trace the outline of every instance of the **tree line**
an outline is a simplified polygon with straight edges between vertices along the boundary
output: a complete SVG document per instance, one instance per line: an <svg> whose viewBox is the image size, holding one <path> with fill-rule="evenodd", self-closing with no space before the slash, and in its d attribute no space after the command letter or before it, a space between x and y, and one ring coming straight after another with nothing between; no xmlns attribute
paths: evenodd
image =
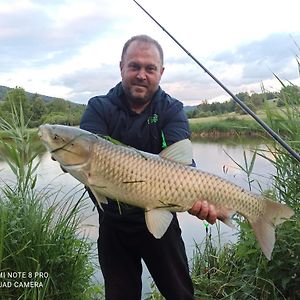
<svg viewBox="0 0 300 300"><path fill-rule="evenodd" d="M292 85L283 86L280 92L271 92L253 93L241 92L235 95L243 102L254 112L255 112L263 107L266 101L273 101L277 107L284 106L288 94L288 99L295 99L293 104L300 105L300 90L298 86ZM236 102L232 98L230 100L222 103L218 102L209 103L206 99L194 109L187 112L188 118L194 118L205 117L227 113L234 112L238 114L246 114Z"/></svg>
<svg viewBox="0 0 300 300"><path fill-rule="evenodd" d="M21 109L28 127L33 128L45 123L54 124L62 124L74 126L79 125L81 117L87 105L74 103L61 98L57 98L45 97L38 94L29 94L22 87L17 87L13 89L8 89L4 95L0 98L0 117L9 122L11 118L12 106L18 111ZM273 101L277 107L285 105L286 99L294 99L292 104L300 105L300 87L293 85L283 86L280 92L272 92L254 93L250 94L246 92L241 92L235 95L243 102L254 112L262 108L266 101ZM205 100L193 109L187 112L188 118L194 118L205 117L233 112L240 114L246 114L232 98L231 100L222 103L218 102L209 103Z"/></svg>
<svg viewBox="0 0 300 300"><path fill-rule="evenodd" d="M54 124L62 124L74 126L79 125L81 117L85 109L85 105L81 104L77 104L60 98L54 98L50 101L45 101L41 95L32 93L30 97L21 86L16 88L8 90L0 102L0 117L4 120L9 122L11 120L12 106L18 112L21 110L28 127L33 128L45 123Z"/></svg>

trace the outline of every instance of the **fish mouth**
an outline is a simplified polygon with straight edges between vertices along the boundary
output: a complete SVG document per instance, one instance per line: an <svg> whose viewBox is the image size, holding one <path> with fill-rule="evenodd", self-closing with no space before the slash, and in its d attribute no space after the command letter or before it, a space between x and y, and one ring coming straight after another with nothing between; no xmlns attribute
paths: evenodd
<svg viewBox="0 0 300 300"><path fill-rule="evenodd" d="M42 138L43 136L43 131L42 133L43 129L40 125L38 128L38 132L37 133L39 138Z"/></svg>
<svg viewBox="0 0 300 300"><path fill-rule="evenodd" d="M38 133L37 131L38 136L42 141L46 142L47 140L47 128L46 126L48 125L40 125L38 128Z"/></svg>

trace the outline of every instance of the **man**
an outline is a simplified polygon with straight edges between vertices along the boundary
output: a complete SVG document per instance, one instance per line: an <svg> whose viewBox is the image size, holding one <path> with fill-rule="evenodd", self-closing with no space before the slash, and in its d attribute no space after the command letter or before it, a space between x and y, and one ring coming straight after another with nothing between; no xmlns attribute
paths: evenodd
<svg viewBox="0 0 300 300"><path fill-rule="evenodd" d="M120 66L122 81L109 91L108 95L93 97L89 102L80 124L81 128L95 133L109 136L125 144L141 150L157 154L166 147L176 142L190 137L188 122L183 110L182 103L166 94L159 86L160 80L164 71L163 62L163 52L161 46L149 36L139 35L132 38L125 43L121 58ZM103 205L104 212L98 206L100 227L98 243L99 260L104 278L106 299L121 300L132 300L141 299L142 283L141 279L142 269L141 258L145 262L159 290L166 299L173 300L193 299L193 287L189 272L187 259L179 225L175 213L169 228L161 239L157 239L147 230L142 209L126 205L119 207L116 201L110 200L107 205ZM214 207L199 199L189 212L212 224L216 221L217 215ZM90 197L96 202L91 192Z"/></svg>

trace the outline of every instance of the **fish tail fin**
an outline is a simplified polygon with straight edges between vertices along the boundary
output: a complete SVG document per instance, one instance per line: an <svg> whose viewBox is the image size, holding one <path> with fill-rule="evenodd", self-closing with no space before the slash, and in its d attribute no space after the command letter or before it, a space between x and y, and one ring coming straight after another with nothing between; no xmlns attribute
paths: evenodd
<svg viewBox="0 0 300 300"><path fill-rule="evenodd" d="M274 247L275 241L275 226L282 223L294 215L294 211L286 205L267 199L263 199L265 202L265 208L263 214L258 218L254 220L248 219L254 231L256 237L259 243L264 254L269 261L271 259L271 255Z"/></svg>

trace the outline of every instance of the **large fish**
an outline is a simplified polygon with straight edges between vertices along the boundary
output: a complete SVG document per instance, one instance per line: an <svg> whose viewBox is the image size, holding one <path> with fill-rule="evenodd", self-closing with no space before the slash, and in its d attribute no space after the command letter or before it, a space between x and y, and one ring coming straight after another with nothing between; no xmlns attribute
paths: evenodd
<svg viewBox="0 0 300 300"><path fill-rule="evenodd" d="M219 177L189 166L192 156L191 143L188 139L180 141L163 150L158 156L138 150L134 148L114 143L104 138L77 128L60 125L42 125L39 129L40 138L54 159L58 161L65 170L85 185L90 188L100 205L107 202L106 197L128 204L143 208L145 212L145 218L148 229L156 238L162 238L172 219L172 212L180 212L189 210L198 199L205 199L219 210L232 213L237 212L247 218L251 225L266 257L270 260L275 241L275 226L285 221L293 215L293 210L283 204L278 203L247 191ZM221 220L230 225L229 213Z"/></svg>

